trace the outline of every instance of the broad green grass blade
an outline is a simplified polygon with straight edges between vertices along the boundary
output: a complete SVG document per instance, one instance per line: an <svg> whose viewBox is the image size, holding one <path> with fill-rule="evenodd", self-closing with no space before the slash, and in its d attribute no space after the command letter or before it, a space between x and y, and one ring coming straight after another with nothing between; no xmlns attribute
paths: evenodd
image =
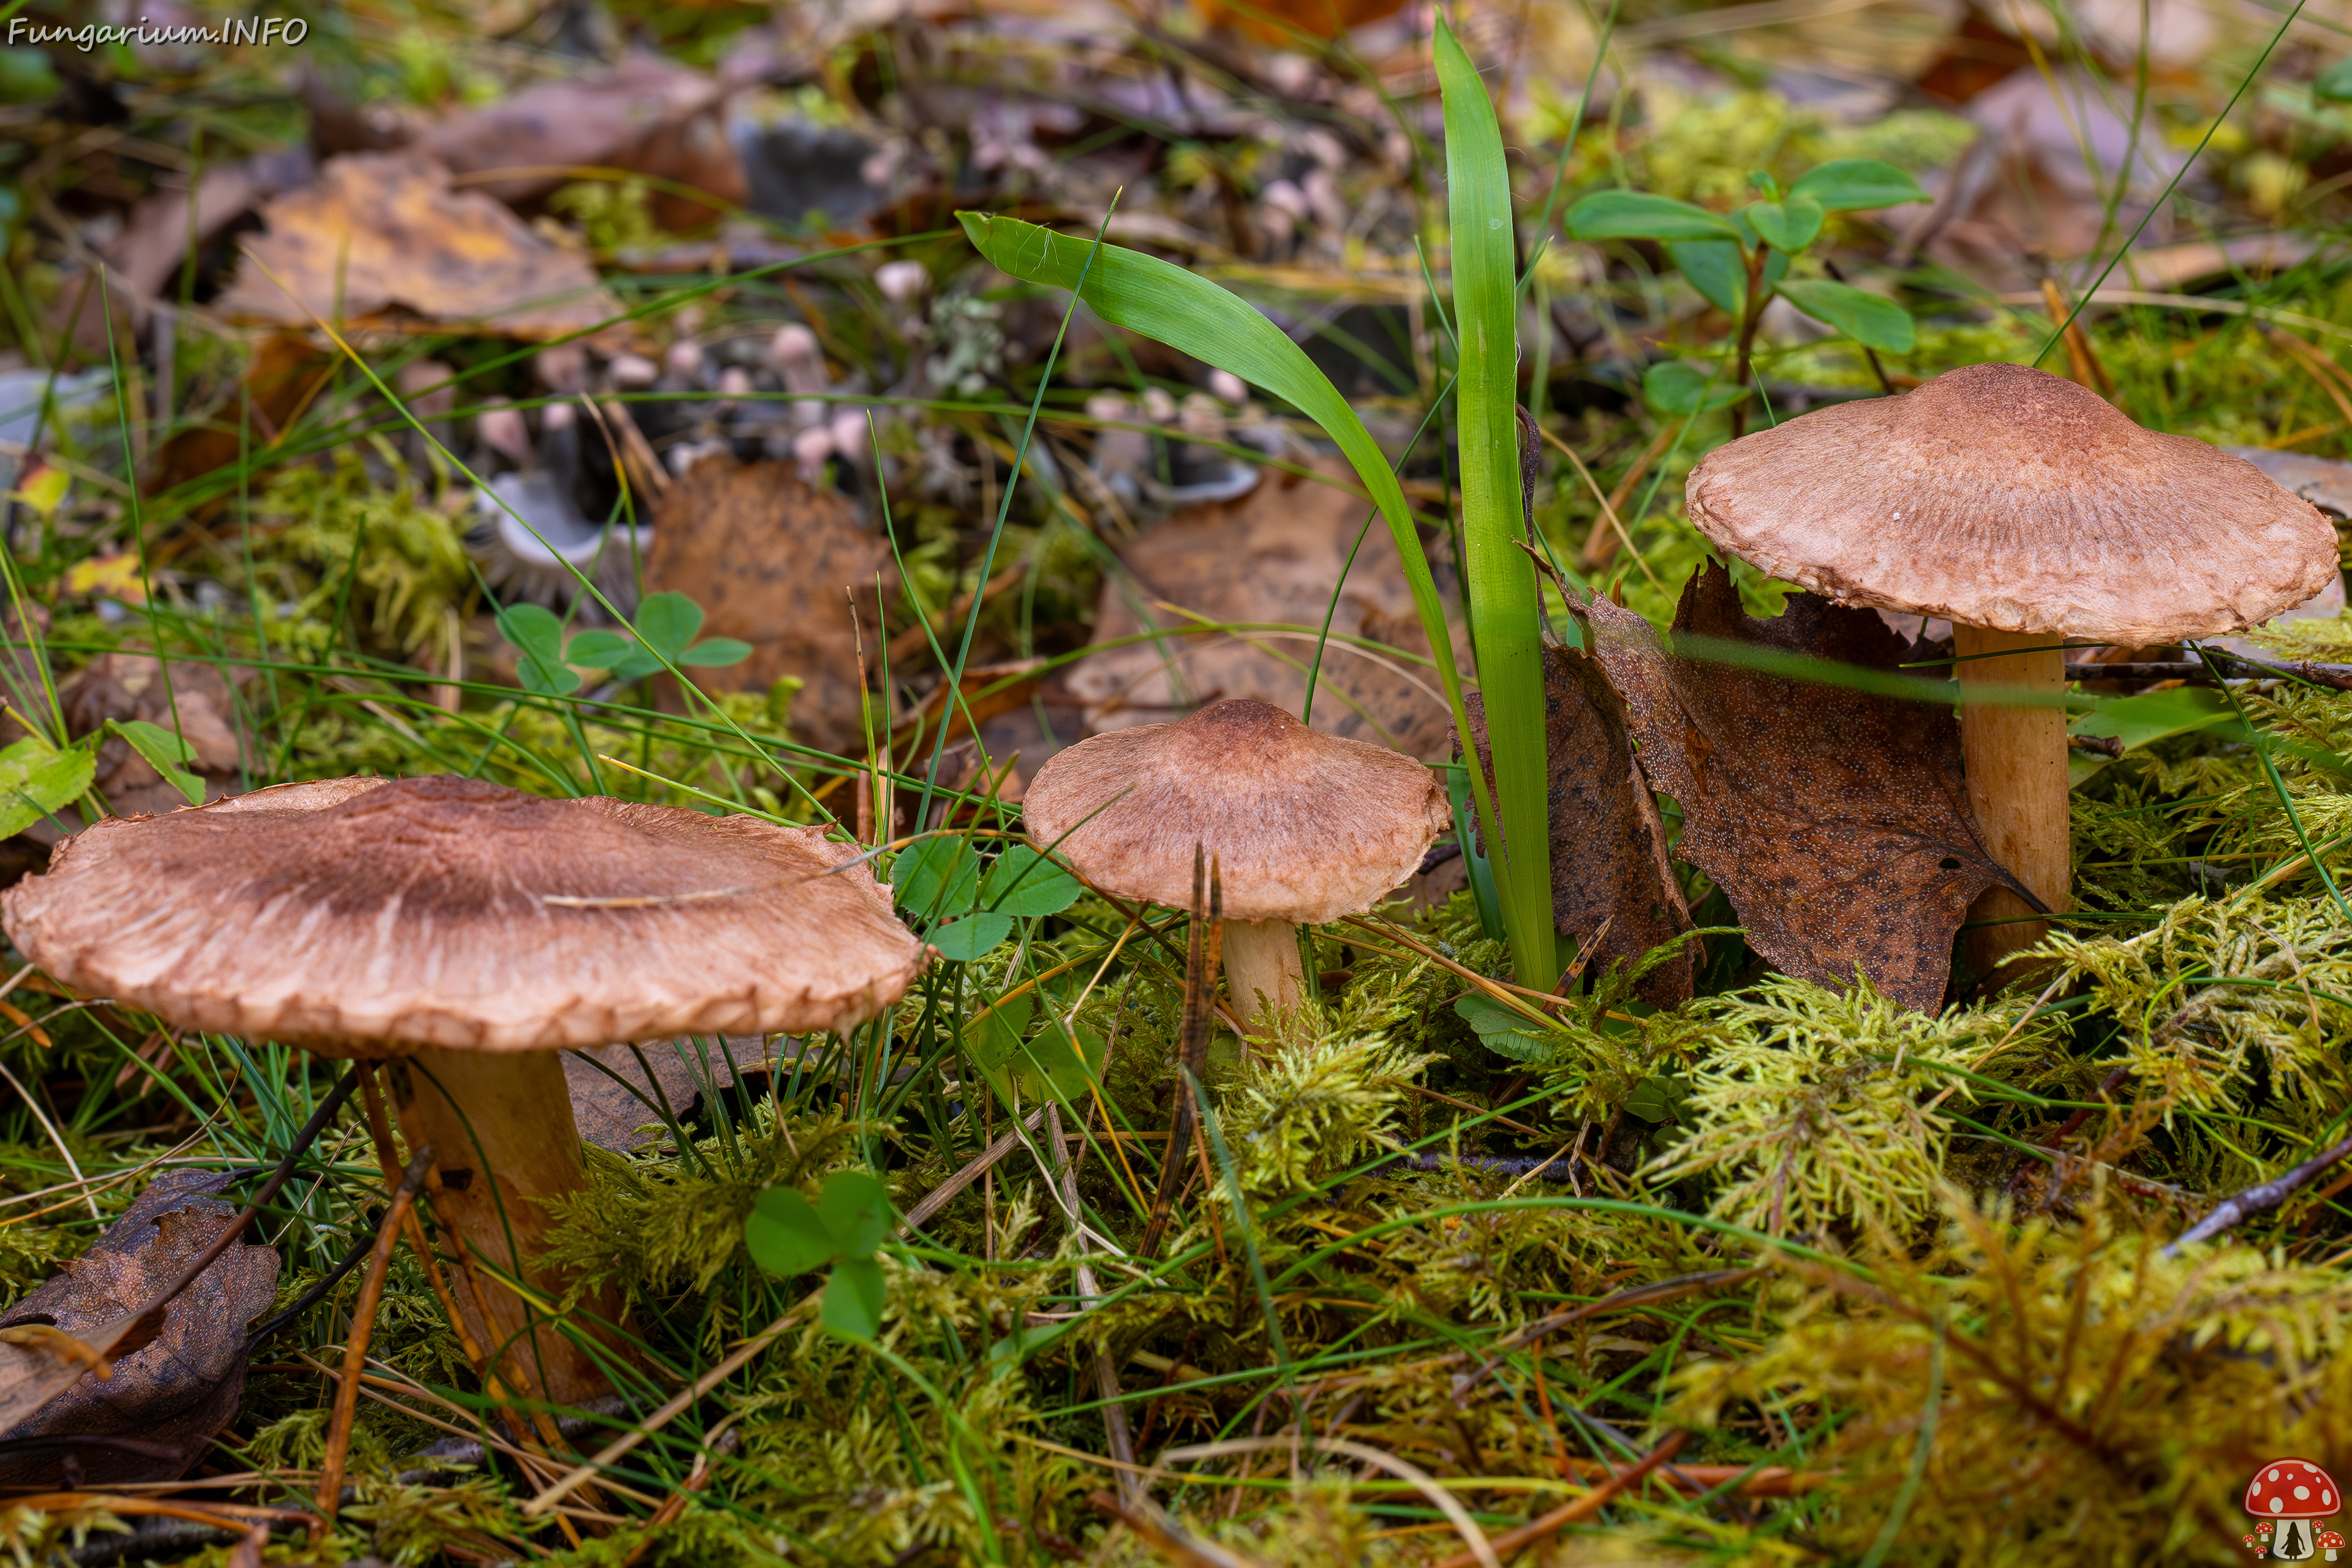
<svg viewBox="0 0 2352 1568"><path fill-rule="evenodd" d="M1351 406L1300 348L1262 314L1229 291L1179 267L1124 247L1068 237L1016 219L971 212L957 214L976 248L1002 271L1024 280L1076 290L1100 317L1227 371L1287 402L1315 420L1349 459L1390 525L1458 734L1468 731L1445 614L1402 489L1373 439ZM1493 835L1493 805L1485 782L1473 772L1473 784L1482 830Z"/></svg>
<svg viewBox="0 0 2352 1568"><path fill-rule="evenodd" d="M1441 15L1433 40L1445 124L1453 289L1462 360L1456 398L1465 550L1464 580L1476 645L1502 833L1487 840L1516 973L1521 984L1548 991L1558 979L1549 870L1546 721L1538 588L1531 563L1516 545L1524 522L1517 416L1517 261L1511 191L1498 123L1484 81Z"/></svg>

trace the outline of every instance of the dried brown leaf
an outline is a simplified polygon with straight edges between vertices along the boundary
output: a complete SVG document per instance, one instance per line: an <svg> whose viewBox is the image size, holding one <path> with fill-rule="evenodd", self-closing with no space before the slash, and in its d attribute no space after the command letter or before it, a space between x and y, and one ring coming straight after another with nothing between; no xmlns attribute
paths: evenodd
<svg viewBox="0 0 2352 1568"><path fill-rule="evenodd" d="M1691 913L1670 868L1664 831L1647 784L1638 773L1623 706L1599 662L1577 650L1546 649L1548 803L1555 921L1558 931L1592 946L1595 973L1618 961L1632 961L1693 927ZM1661 1009L1678 1005L1693 994L1694 957L1688 947L1643 977L1636 993ZM1481 767L1492 779L1492 759L1479 695L1465 700Z"/></svg>
<svg viewBox="0 0 2352 1568"><path fill-rule="evenodd" d="M666 1137L656 1106L663 1099L682 1121L696 1113L702 1095L700 1075L667 1040L638 1047L653 1074L649 1081L635 1050L625 1045L609 1045L564 1053L562 1059L575 1121L582 1141L624 1154ZM708 1059L715 1076L723 1082L729 1075L727 1058L713 1046ZM740 1063L746 1047L753 1062L761 1057L761 1041L754 1038L732 1042ZM683 1048L698 1054L700 1046L689 1040ZM609 1073L582 1059L593 1057ZM615 1082L614 1073L627 1083Z"/></svg>
<svg viewBox="0 0 2352 1568"><path fill-rule="evenodd" d="M1087 704L1089 732L1172 720L1213 700L1253 697L1297 713L1302 705L1318 630L1370 508L1351 491L1269 469L1256 488L1236 501L1199 504L1170 515L1120 553L1126 572L1108 576L1099 599L1096 637L1100 643L1161 627L1166 637L1095 652L1072 670L1067 689ZM1409 656L1428 654L1396 550L1385 526L1374 519L1340 595L1318 682L1313 727L1433 762L1450 753L1452 730L1434 671ZM1200 630L1194 616L1254 628L1233 632ZM1367 638L1399 652L1358 647L1349 637ZM1327 473L1344 479L1344 465L1326 465Z"/></svg>
<svg viewBox="0 0 2352 1568"><path fill-rule="evenodd" d="M246 241L247 258L214 308L231 320L308 329L319 319L384 330L437 330L459 325L525 338L551 337L595 326L622 313L584 254L557 246L535 232L499 202L478 191L452 189L446 168L415 153L362 153L330 159L315 184L272 201L263 210L268 231Z"/></svg>
<svg viewBox="0 0 2352 1568"><path fill-rule="evenodd" d="M151 655L131 652L103 654L61 685L58 695L69 734L79 738L101 729L108 721L143 721L177 732L194 751L193 768L219 784L237 774L241 756L237 703L228 678L215 665L174 659L166 683L163 666ZM99 750L96 784L114 811L121 815L164 813L189 803L122 739L110 737Z"/></svg>
<svg viewBox="0 0 2352 1568"><path fill-rule="evenodd" d="M812 489L788 463L741 464L721 454L698 462L673 485L658 509L646 570L646 590L684 592L707 612L702 637L741 638L755 650L742 664L693 672L705 689L764 689L783 676L805 682L791 706L793 737L830 752L864 753L863 691L849 594L854 594L868 660L877 659L886 634L877 622L876 579L880 574L884 604L896 604L896 574L886 542L859 527L848 500L837 492Z"/></svg>
<svg viewBox="0 0 2352 1568"><path fill-rule="evenodd" d="M1926 1012L1941 1006L1953 937L1972 900L1991 886L2023 890L1982 847L1964 801L1958 724L1948 708L1799 681L1732 664L1677 657L1640 616L1599 600L1582 610L1599 660L1623 700L1650 784L1680 804L1685 821L1677 853L1721 886L1747 929L1749 943L1781 973L1831 985L1849 986L1859 968L1886 994ZM1893 670L1905 647L1874 613L1794 593L1778 619L1748 617L1727 572L1711 563L1686 585L1673 628L1675 639L1699 638L1875 669Z"/></svg>
<svg viewBox="0 0 2352 1568"><path fill-rule="evenodd" d="M641 54L600 75L539 83L490 105L455 117L421 137L416 145L470 184L508 203L530 202L591 169L618 169L703 192L728 205L740 205L749 198L747 180L721 120L723 89L716 79L667 60ZM654 193L650 203L655 220L673 229L695 226L717 216L714 206L667 190Z"/></svg>
<svg viewBox="0 0 2352 1568"><path fill-rule="evenodd" d="M73 1375L64 1392L37 1405L37 1414L0 1435L0 1485L103 1485L178 1478L203 1455L211 1438L236 1414L242 1396L249 1325L273 1303L280 1262L275 1248L234 1245L165 1306L159 1332L127 1353L117 1344L110 1376ZM44 1324L98 1347L217 1238L237 1212L235 1205L207 1195L222 1179L204 1173L174 1172L158 1179L83 1255L0 1317L0 1328ZM0 1346L0 1386L56 1380L66 1359L41 1346Z"/></svg>

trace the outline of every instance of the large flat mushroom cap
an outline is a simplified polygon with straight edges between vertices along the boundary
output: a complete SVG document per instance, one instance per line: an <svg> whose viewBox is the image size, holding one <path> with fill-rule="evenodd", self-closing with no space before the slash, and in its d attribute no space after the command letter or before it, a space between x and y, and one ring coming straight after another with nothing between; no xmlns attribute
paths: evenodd
<svg viewBox="0 0 2352 1568"><path fill-rule="evenodd" d="M1383 747L1316 732L1285 710L1254 700L1232 700L1209 706L1179 721L1108 731L1055 754L1039 771L1024 797L1024 826L1033 845L1062 853L1088 882L1115 895L1181 908L1191 906L1195 842L1219 858L1226 919L1320 923L1368 909L1412 874L1435 835L1452 821L1444 795L1428 767Z"/></svg>
<svg viewBox="0 0 2352 1568"><path fill-rule="evenodd" d="M2199 440L2145 430L2092 392L2043 372L2007 363L1957 368L1905 395L1828 406L1717 448L1692 471L1686 489L1692 521L1714 542L1768 574L1836 600L2002 630L2147 647L2243 629L2313 596L2338 569L2336 532L2317 510L2244 462Z"/></svg>
<svg viewBox="0 0 2352 1568"><path fill-rule="evenodd" d="M849 855L810 829L599 798L552 801L474 779L437 777L394 781L344 779L284 785L164 816L106 819L61 844L47 869L0 896L0 920L22 952L67 986L144 1007L179 1026L279 1039L338 1054L424 1047L505 1052L580 1047L698 1033L744 1034L848 1028L901 995L927 958L863 866L824 875Z"/></svg>

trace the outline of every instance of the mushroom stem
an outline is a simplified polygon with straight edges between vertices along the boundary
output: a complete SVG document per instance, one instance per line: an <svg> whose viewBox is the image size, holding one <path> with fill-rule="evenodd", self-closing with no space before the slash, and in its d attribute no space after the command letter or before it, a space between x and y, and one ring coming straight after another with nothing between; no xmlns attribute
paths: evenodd
<svg viewBox="0 0 2352 1568"><path fill-rule="evenodd" d="M1249 921L1230 919L1223 923L1222 959L1231 998L1244 1022L1272 1033L1279 1028L1281 1017L1297 1006L1307 993L1307 978L1299 955L1296 924L1284 921Z"/></svg>
<svg viewBox="0 0 2352 1568"><path fill-rule="evenodd" d="M2062 693L2065 687L2064 656L2056 635L2011 633L1960 625L1954 627L1958 678L1963 689L1961 739L1969 803L1988 853L2058 912L2070 909L2069 772L2064 710L2057 707L2027 707L1969 699L1969 688L1994 685L2014 692ZM1969 920L2014 922L1978 927L1971 934L1970 952L1980 973L1990 973L2005 958L2042 940L2049 928L2042 921L2016 920L2035 912L2013 894L1999 888L1981 894L1969 910Z"/></svg>
<svg viewBox="0 0 2352 1568"><path fill-rule="evenodd" d="M492 1346L503 1346L505 1362L521 1384L559 1404L574 1404L611 1392L611 1380L590 1351L551 1325L494 1276L519 1277L545 1300L561 1300L571 1284L562 1271L541 1263L554 1220L544 1202L586 1191L585 1167L560 1056L552 1050L488 1054L425 1048L395 1064L390 1077L403 1135L412 1149L431 1145L436 1157L427 1189L435 1216L474 1256ZM618 1292L608 1287L585 1295L578 1321L619 1322L623 1307ZM604 1333L605 1361L626 1356Z"/></svg>

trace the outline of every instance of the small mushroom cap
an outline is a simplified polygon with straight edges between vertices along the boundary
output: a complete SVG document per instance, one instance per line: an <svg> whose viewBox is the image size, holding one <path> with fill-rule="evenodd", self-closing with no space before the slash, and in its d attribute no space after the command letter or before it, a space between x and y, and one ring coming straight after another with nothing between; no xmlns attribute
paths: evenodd
<svg viewBox="0 0 2352 1568"><path fill-rule="evenodd" d="M1413 873L1434 836L1452 821L1444 792L1428 767L1383 747L1315 732L1284 710L1251 699L1212 704L1180 721L1106 731L1058 753L1042 767L1025 792L1023 815L1031 843L1063 854L1087 882L1115 895L1184 909L1192 906L1195 842L1219 859L1226 919L1320 923L1368 909Z"/></svg>
<svg viewBox="0 0 2352 1568"><path fill-rule="evenodd" d="M843 1030L899 997L928 958L862 865L825 875L848 855L809 829L601 798L549 800L481 781L437 776L410 780L344 779L284 785L158 816L106 819L61 844L48 869L0 895L0 920L22 952L67 986L145 1007L177 1026L274 1038L341 1054L421 1047L502 1052L590 1046L686 1034Z"/></svg>
<svg viewBox="0 0 2352 1568"><path fill-rule="evenodd" d="M2242 460L2196 439L2147 431L2087 389L2040 371L2004 363L1956 368L1907 394L1824 407L1717 448L1692 471L1686 489L1692 521L1715 543L1767 573L1845 604L1937 616L1980 627L2147 647L2225 633L2259 623L2315 595L2338 570L2336 532L2317 510Z"/></svg>
<svg viewBox="0 0 2352 1568"><path fill-rule="evenodd" d="M2306 1459L2285 1458L2272 1460L2258 1469L2247 1487L2243 1510L2259 1518L2326 1518L2343 1510L2342 1492L2325 1470Z"/></svg>

